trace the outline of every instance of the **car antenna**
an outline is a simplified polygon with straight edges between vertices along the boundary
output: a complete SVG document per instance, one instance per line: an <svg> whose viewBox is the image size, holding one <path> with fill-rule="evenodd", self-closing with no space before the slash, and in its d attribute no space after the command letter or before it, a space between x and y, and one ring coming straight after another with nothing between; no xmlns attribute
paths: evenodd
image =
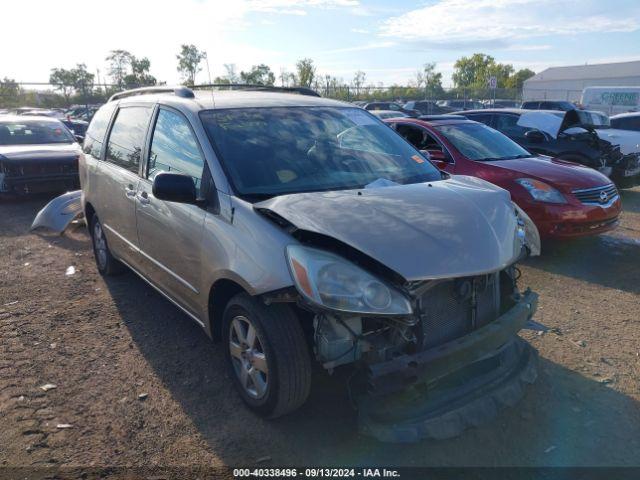
<svg viewBox="0 0 640 480"><path fill-rule="evenodd" d="M208 54L206 50L204 53L204 57L206 64L209 83L211 86L213 83L211 78L210 67L209 69ZM211 89L211 93L213 106L214 110L216 108L215 103L214 92L214 88L212 85Z"/></svg>

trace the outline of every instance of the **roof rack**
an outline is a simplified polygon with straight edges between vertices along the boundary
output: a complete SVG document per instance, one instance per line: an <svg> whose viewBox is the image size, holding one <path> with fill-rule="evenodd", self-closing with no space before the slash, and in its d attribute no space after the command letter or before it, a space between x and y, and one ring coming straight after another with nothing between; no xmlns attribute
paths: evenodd
<svg viewBox="0 0 640 480"><path fill-rule="evenodd" d="M179 97L186 98L194 98L195 96L191 89L183 86L177 87L156 86L154 87L145 87L128 90L114 94L110 97L109 101L119 100L120 99L139 95L163 93L171 93Z"/></svg>
<svg viewBox="0 0 640 480"><path fill-rule="evenodd" d="M320 97L319 93L307 87L280 87L267 85L251 84L245 84L229 83L217 84L199 84L190 86L191 89L201 89L214 88L234 90L234 89L243 90L273 92L294 93L309 96Z"/></svg>

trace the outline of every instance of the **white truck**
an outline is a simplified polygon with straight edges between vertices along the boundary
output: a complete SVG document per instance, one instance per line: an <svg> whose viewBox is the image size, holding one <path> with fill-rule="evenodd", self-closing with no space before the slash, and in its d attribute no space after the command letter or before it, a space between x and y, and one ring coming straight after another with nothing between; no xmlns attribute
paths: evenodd
<svg viewBox="0 0 640 480"><path fill-rule="evenodd" d="M609 116L632 111L640 111L640 86L636 87L610 87L605 86L601 87L586 87L583 91L580 102L583 109L600 111Z"/></svg>

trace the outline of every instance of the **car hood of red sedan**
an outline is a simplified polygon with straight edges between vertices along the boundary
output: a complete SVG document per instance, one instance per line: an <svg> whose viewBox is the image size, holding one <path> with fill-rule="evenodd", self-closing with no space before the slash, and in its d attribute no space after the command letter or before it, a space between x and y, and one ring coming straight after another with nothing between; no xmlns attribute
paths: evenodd
<svg viewBox="0 0 640 480"><path fill-rule="evenodd" d="M566 191L584 188L588 188L606 185L611 183L610 179L596 170L575 163L543 156L532 156L534 157L494 161L484 163L506 170L510 170L514 174L513 178L534 178L543 181Z"/></svg>

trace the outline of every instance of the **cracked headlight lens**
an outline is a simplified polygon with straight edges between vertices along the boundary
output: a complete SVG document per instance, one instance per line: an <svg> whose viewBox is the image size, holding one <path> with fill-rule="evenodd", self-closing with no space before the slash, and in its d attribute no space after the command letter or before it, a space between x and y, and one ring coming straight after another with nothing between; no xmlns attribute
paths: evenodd
<svg viewBox="0 0 640 480"><path fill-rule="evenodd" d="M339 256L329 252L299 245L289 245L286 250L289 267L297 289L306 299L313 303L327 308L344 312L373 315L408 315L413 313L409 300L400 292L354 264Z"/></svg>

